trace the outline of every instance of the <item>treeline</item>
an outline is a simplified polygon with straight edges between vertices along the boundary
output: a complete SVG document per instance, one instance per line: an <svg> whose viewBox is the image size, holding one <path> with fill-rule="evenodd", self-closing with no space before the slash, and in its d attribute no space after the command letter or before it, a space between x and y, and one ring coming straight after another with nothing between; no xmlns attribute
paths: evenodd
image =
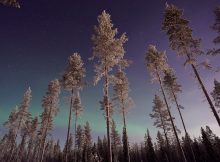
<svg viewBox="0 0 220 162"><path fill-rule="evenodd" d="M78 124L78 119L83 109L80 94L88 85L84 79L86 75L86 70L82 59L79 53L75 53L69 57L67 66L61 78L52 80L48 85L48 89L42 100L42 113L38 117L33 117L29 111L29 107L31 100L31 89L29 88L25 93L23 99L20 104L13 109L4 125L9 130L2 138L0 144L0 161L11 162L11 161L22 162L64 161L87 162L131 162L157 162L161 161L174 162L178 161L191 162L215 162L220 161L220 138L214 134L208 126L205 129L201 128L201 136L192 140L185 124L183 110L185 105L181 105L179 100L182 89L174 69L169 65L166 52L158 50L155 45L149 45L145 55L145 65L154 83L158 84L159 90L155 93L152 112L150 116L154 121L154 126L159 129L156 140L157 141L153 143L148 129L143 142L139 144L130 144L128 139L126 114L133 104L133 100L129 95L130 90L129 86L129 82L125 72L132 62L124 57L125 53L124 45L128 40L125 33L119 35L117 28L114 27L109 14L104 11L98 17L98 25L94 27L94 33L92 36L93 50L93 54L90 60L94 62L94 85L97 85L102 79L103 93L103 97L100 102L100 106L104 113L107 133L103 139L99 137L96 142L92 141L91 134L91 129L88 122L83 126ZM220 83L214 79L214 88L212 92L208 92L199 72L201 65L209 70L219 71L207 62L197 62L200 55L211 55L216 57L220 53L218 49L209 49L207 53L201 50L201 39L195 38L189 25L189 21L184 18L183 11L174 6L166 3L164 17L162 24L162 30L168 35L170 48L174 50L180 56L184 58L184 66L190 65L194 75L210 107L217 122L220 127L220 119L216 108L220 108ZM64 149L61 149L59 141L53 141L51 137L51 131L54 129L53 120L59 111L59 100L61 91L67 91L69 102L69 111L67 127L67 135ZM213 29L217 31L218 35L214 40L214 44L220 43L220 7L217 7L214 12L216 17ZM172 113L171 106L173 104L179 114L184 131L184 137L179 137L180 132L175 123L175 118ZM122 115L123 127L120 134L117 130L113 117L116 108L119 109ZM74 129L74 133L71 133L72 128Z"/></svg>

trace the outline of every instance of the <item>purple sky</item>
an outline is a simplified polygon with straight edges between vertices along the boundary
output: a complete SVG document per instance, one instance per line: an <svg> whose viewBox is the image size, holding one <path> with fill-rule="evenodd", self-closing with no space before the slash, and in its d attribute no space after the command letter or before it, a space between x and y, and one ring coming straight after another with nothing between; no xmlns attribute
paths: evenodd
<svg viewBox="0 0 220 162"><path fill-rule="evenodd" d="M151 1L141 0L137 1L127 0L118 1L114 0L110 1L89 1L67 0L63 2L56 0L52 1L46 0L40 0L36 1L23 1L21 4L21 9L0 6L0 50L1 54L0 65L0 83L1 87L0 96L0 124L4 123L7 119L10 112L14 106L20 103L23 93L30 85L33 92L33 97L30 110L35 115L39 115L42 111L41 104L41 100L46 91L48 82L53 79L60 77L66 65L68 56L77 51L81 54L86 66L87 72L86 80L91 84L93 75L93 63L87 59L92 55L91 36L93 32L93 26L97 24L97 16L104 10L111 14L113 22L118 29L120 33L126 32L129 39L125 46L127 52L125 57L129 59L133 60L133 64L126 71L130 82L131 90L131 95L134 99L135 105L127 116L129 137L132 141L142 141L147 128L150 129L151 134L155 136L157 129L152 126L153 122L148 115L152 109L152 101L155 93L158 92L158 86L151 84L149 75L144 65L144 55L149 44L155 44L159 50L166 50L170 65L176 70L178 81L183 85L183 92L179 97L181 103L185 108L183 113L190 135L195 136L199 135L201 126L210 125L213 130L216 134L220 135L220 130L207 103L199 87L191 74L191 67L183 67L183 58L177 58L174 52L169 49L167 36L161 29L161 25L164 11L165 1ZM202 47L204 51L214 46L212 41L216 34L210 27L214 21L213 9L220 4L218 0L188 0L182 1L168 1L168 3L173 3L180 8L184 8L185 17L190 21L190 25L194 30L193 34L197 37L202 38ZM82 124L89 120L91 126L94 139L98 135L102 136L106 133L105 126L105 121L99 106L99 101L102 97L102 91L101 84L95 87L90 86L82 92L82 103L85 109L81 117L80 122ZM55 120L55 129L53 135L54 138L60 138L63 142L66 137L68 107L63 101L63 95L61 96L60 112ZM213 78L220 80L219 73L210 72L201 68L201 75L209 92L213 89ZM119 132L121 132L122 122L117 111L114 116ZM172 106L172 112L176 117L176 124L183 131L175 106ZM208 58L213 65L219 66L219 56L212 58ZM6 132L1 125L0 127L3 132Z"/></svg>

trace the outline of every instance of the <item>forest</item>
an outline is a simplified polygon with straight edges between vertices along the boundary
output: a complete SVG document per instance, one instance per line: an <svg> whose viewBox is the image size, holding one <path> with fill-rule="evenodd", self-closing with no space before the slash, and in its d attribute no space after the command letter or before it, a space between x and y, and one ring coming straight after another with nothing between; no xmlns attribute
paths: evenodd
<svg viewBox="0 0 220 162"><path fill-rule="evenodd" d="M130 86L128 78L126 74L126 69L132 66L132 60L126 59L124 46L128 39L126 33L119 35L118 29L114 27L110 14L104 10L97 18L97 25L94 26L94 32L91 38L93 53L89 59L94 65L94 74L93 85L102 84L103 90L103 97L98 101L103 112L106 123L106 135L92 140L92 129L88 121L83 125L78 123L79 118L84 109L81 102L81 92L88 87L87 83L85 79L86 73L86 67L82 58L78 52L73 53L68 59L61 78L55 79L49 82L47 90L42 98L42 111L39 116L34 116L30 113L29 109L32 97L32 91L30 86L25 92L22 100L12 111L3 126L7 129L7 133L0 138L0 161L3 162L220 162L220 138L213 132L209 126L201 127L201 133L199 137L192 138L188 132L184 117L184 108L179 101L183 91L174 68L168 62L166 51L158 49L156 45L149 44L143 57L145 61L146 73L150 75L152 83L158 86L159 91L155 88L152 111L149 115L154 122L154 126L158 131L156 139L152 139L150 131L148 128L142 142L138 143L131 143L129 140L129 135L127 131L127 120L126 116L130 108L133 104L133 100L130 96ZM199 67L209 70L215 71L216 75L219 75L219 68L212 65L206 60L201 63L199 57L205 58L209 56L219 59L220 48L207 49L207 51L203 51L201 47L201 39L193 36L193 31L184 15L183 10L172 4L166 3L164 9L163 22L161 22L161 31L166 33L169 46L177 55L172 57L181 57L183 61L183 66L189 66L192 70L194 78L209 107L207 106L220 128L220 121L219 112L220 104L220 81L216 80L211 81L213 84L213 90L209 93L200 73ZM59 139L55 141L51 138L54 127L54 119L59 112L59 105L61 92L68 94L68 102L69 110L68 119L65 146L61 147ZM213 38L213 42L217 47L220 43L220 5L213 9L216 21L210 24L212 30L216 32L217 36ZM123 128L120 132L116 129L117 124L114 120L114 116L115 108L120 110L123 123ZM183 132L184 136L180 136L180 130L175 123L176 117L172 114L171 104L176 106L172 109L177 109L183 128ZM0 3L8 7L13 7L20 8L19 3L15 0L1 0Z"/></svg>

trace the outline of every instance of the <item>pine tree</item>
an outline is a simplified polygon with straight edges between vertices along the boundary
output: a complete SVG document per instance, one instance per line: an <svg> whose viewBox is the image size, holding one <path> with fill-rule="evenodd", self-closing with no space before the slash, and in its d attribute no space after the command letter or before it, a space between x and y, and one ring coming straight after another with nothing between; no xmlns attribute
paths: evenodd
<svg viewBox="0 0 220 162"><path fill-rule="evenodd" d="M213 43L215 44L219 44L220 42L220 6L217 6L214 11L215 17L215 22L212 27L213 30L217 32L218 35L214 38ZM217 49L213 48L215 49L208 50L208 54L210 55L210 54L212 55L216 55L220 54L220 48Z"/></svg>
<svg viewBox="0 0 220 162"><path fill-rule="evenodd" d="M168 112L165 108L165 106L163 102L160 98L159 96L155 95L153 102L154 106L153 104L153 109L151 114L150 115L151 118L155 119L154 126L158 127L156 128L161 128L163 131L166 141L166 145L169 150L169 140L168 135L170 132L172 126L171 125Z"/></svg>
<svg viewBox="0 0 220 162"><path fill-rule="evenodd" d="M67 143L67 141L66 141L64 149L64 151L67 150L69 150L69 153L67 157L67 161L73 161L72 157L73 145L74 147L73 140L73 136L71 132Z"/></svg>
<svg viewBox="0 0 220 162"><path fill-rule="evenodd" d="M164 79L163 77L163 82L165 89L168 94L169 98L176 104L176 107L180 116L181 120L185 133L186 140L188 140L188 141L186 141L190 147L191 153L193 157L193 161L195 162L196 161L193 150L191 144L191 142L189 141L189 135L186 129L185 123L181 112L181 108L182 110L183 108L178 102L177 96L181 91L181 86L182 85L178 84L177 79L175 75L174 70L171 68L170 68L164 72L165 74Z"/></svg>
<svg viewBox="0 0 220 162"><path fill-rule="evenodd" d="M56 79L52 81L51 81L48 86L48 90L46 94L43 98L42 102L42 106L44 109L44 110L41 115L41 127L39 131L40 140L39 153L39 158L41 162L43 161L44 157L45 149L46 145L46 141L49 130L50 132L53 128L53 119L56 115L58 111L58 106L60 90L60 84L58 80Z"/></svg>
<svg viewBox="0 0 220 162"><path fill-rule="evenodd" d="M104 85L104 95L106 118L107 131L108 147L108 155L109 159L108 162L112 162L111 142L110 133L110 122L111 120L109 114L110 116L109 107L109 79L110 75L109 72L111 72L113 67L118 64L123 57L125 52L123 46L127 39L126 35L122 33L122 36L118 37L117 36L117 29L113 29L113 25L111 22L110 15L104 11L103 11L101 15L98 16L98 26L95 26L95 33L92 37L93 47L93 57L90 59L97 59L97 63L95 63L95 70L96 74L94 78L94 84L97 84L100 79L104 77L105 82Z"/></svg>
<svg viewBox="0 0 220 162"><path fill-rule="evenodd" d="M145 58L145 64L148 70L153 78L153 80L155 80L159 83L166 106L172 126L178 145L179 151L182 156L183 160L186 161L186 158L182 148L177 134L177 130L175 125L174 124L173 118L171 114L170 109L164 90L164 86L162 82L161 75L164 71L168 70L169 67L167 63L167 58L165 52L163 52L157 51L156 47L152 45L149 45Z"/></svg>
<svg viewBox="0 0 220 162"><path fill-rule="evenodd" d="M18 112L16 114L16 128L17 128L14 134L14 137L12 143L13 143L11 149L11 154L8 160L6 161L10 162L14 156L15 147L16 145L16 141L18 134L23 128L27 127L28 120L29 122L31 118L31 114L28 111L31 99L31 91L30 86L27 91L25 93L23 97L23 99L18 109Z"/></svg>
<svg viewBox="0 0 220 162"><path fill-rule="evenodd" d="M59 139L58 139L54 147L54 155L55 161L59 162L60 161L62 160L61 155L61 151Z"/></svg>
<svg viewBox="0 0 220 162"><path fill-rule="evenodd" d="M83 130L80 124L79 126L78 124L76 134L76 139L75 148L78 149L74 151L78 151L77 152L76 156L78 157L74 157L79 161L83 160L82 159L82 155L83 145Z"/></svg>
<svg viewBox="0 0 220 162"><path fill-rule="evenodd" d="M73 111L75 114L75 129L74 127L75 133L75 144L78 142L76 142L77 140L77 122L80 115L83 110L82 105L81 107L81 102L80 98L79 93L78 94L75 98L73 102ZM74 145L74 156L75 162L77 161L77 156L76 145Z"/></svg>
<svg viewBox="0 0 220 162"><path fill-rule="evenodd" d="M67 139L66 143L68 143L69 135L70 135L70 131L72 116L72 111L76 112L75 113L75 130L76 132L77 123L77 119L80 114L80 113L82 110L80 104L80 98L79 91L82 90L85 85L83 79L85 76L85 69L83 66L84 64L82 60L80 55L77 53L75 53L69 57L68 61L68 65L63 75L62 79L61 83L62 82L63 87L66 91L71 93L70 100L69 117L68 124ZM65 161L67 162L67 158L69 153L69 150L65 150ZM74 101L74 97L75 95L75 99Z"/></svg>
<svg viewBox="0 0 220 162"><path fill-rule="evenodd" d="M6 6L10 6L18 8L20 8L20 5L18 1L16 0L0 0L0 3Z"/></svg>
<svg viewBox="0 0 220 162"><path fill-rule="evenodd" d="M119 150L119 145L120 147L121 141L120 136L117 130L116 129L116 125L114 120L112 120L111 129L111 134L112 150L113 162L117 162L118 160L118 156L117 154Z"/></svg>
<svg viewBox="0 0 220 162"><path fill-rule="evenodd" d="M91 129L89 124L87 120L85 127L84 125L83 142L84 140L83 148L83 162L90 162L91 160L91 156L92 152L91 154L92 144Z"/></svg>
<svg viewBox="0 0 220 162"><path fill-rule="evenodd" d="M210 139L207 134L203 128L201 128L202 139L202 143L203 143L206 149L208 161L213 162L217 162L215 153L213 148L213 144L211 143Z"/></svg>
<svg viewBox="0 0 220 162"><path fill-rule="evenodd" d="M122 113L123 125L125 136L127 137L127 132L126 115L127 114L129 107L133 106L132 105L132 100L129 96L129 83L127 78L125 72L122 71L121 66L119 67L119 71L115 74L114 79L113 88L114 92L114 96L113 100L117 101L116 102L117 105L118 103L121 113ZM125 140L125 143L122 143L128 146L126 146L122 147L128 149L123 151L127 153L127 154L123 156L128 156L124 158L127 159L127 162L130 162L129 147L128 139L126 138ZM126 61L125 59L124 61Z"/></svg>
<svg viewBox="0 0 220 162"><path fill-rule="evenodd" d="M199 54L201 54L200 45L201 40L199 39L195 39L192 35L192 30L189 26L189 21L183 18L183 11L179 9L175 6L166 4L164 19L163 23L162 28L166 32L169 37L170 46L173 50L177 51L177 54L181 56L186 56L186 60L184 64L184 65L189 64L190 64L202 90L204 94L217 121L220 127L220 119L212 102L200 76L197 69L197 63L196 59Z"/></svg>
<svg viewBox="0 0 220 162"><path fill-rule="evenodd" d="M145 146L147 158L147 161L154 162L158 161L157 160L153 146L152 140L150 136L149 130L147 128L147 134L145 134Z"/></svg>
<svg viewBox="0 0 220 162"><path fill-rule="evenodd" d="M35 117L32 121L30 125L28 136L29 136L27 156L27 162L29 162L33 157L34 151L33 153L34 145L36 145L37 141L36 142L37 135L38 121L38 117Z"/></svg>
<svg viewBox="0 0 220 162"><path fill-rule="evenodd" d="M162 162L163 161L168 161L169 162L168 153L167 154L168 151L166 147L165 146L165 142L163 137L161 133L159 132L161 131L158 131L157 136L156 140L157 138L157 144L159 148L158 147L159 152L158 150L158 155L159 159L158 160Z"/></svg>
<svg viewBox="0 0 220 162"><path fill-rule="evenodd" d="M3 157L9 153L9 151L11 155L12 148L13 148L15 144L14 144L16 141L16 136L18 125L17 121L18 115L18 110L19 112L17 105L12 111L9 116L8 120L3 124L5 127L9 129L8 134L7 133L4 137L4 141L2 141L6 144L4 145L7 145L7 149L1 149L1 156ZM3 148L4 144L2 147Z"/></svg>
<svg viewBox="0 0 220 162"><path fill-rule="evenodd" d="M216 80L214 80L214 89L211 93L212 96L215 103L215 106L218 108L220 108L220 82L219 82Z"/></svg>

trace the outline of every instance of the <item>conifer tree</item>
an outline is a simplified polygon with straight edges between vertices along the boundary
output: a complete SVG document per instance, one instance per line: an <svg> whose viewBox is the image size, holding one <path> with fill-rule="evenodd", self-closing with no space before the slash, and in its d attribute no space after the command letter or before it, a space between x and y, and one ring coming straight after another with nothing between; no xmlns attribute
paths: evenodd
<svg viewBox="0 0 220 162"><path fill-rule="evenodd" d="M166 141L166 145L169 150L169 144L170 146L169 141L168 134L169 134L171 129L171 125L168 112L165 108L165 106L163 102L158 95L155 95L153 102L154 106L153 104L153 109L151 114L150 115L151 118L155 119L154 126L158 127L156 128L161 128L163 131L163 133L165 137Z"/></svg>
<svg viewBox="0 0 220 162"><path fill-rule="evenodd" d="M155 80L159 83L166 106L172 126L173 131L178 144L179 151L182 156L183 160L186 162L186 158L180 143L178 136L176 127L174 124L173 118L171 114L170 108L164 91L164 86L162 82L161 75L162 75L164 71L168 70L169 67L167 63L167 58L165 52L163 52L157 51L156 47L152 45L149 45L145 58L145 64L148 70L153 78L153 80Z"/></svg>
<svg viewBox="0 0 220 162"><path fill-rule="evenodd" d="M161 131L158 131L157 136L156 140L157 138L157 144L159 148L158 147L159 153L158 151L159 156L158 154L159 160L160 161L165 161L169 162L169 157L168 159L167 151L165 146L165 142L161 133L159 132Z"/></svg>
<svg viewBox="0 0 220 162"><path fill-rule="evenodd" d="M129 107L133 106L132 105L132 100L129 96L129 83L125 73L120 66L119 69L119 70L115 75L113 86L114 94L114 98L113 98L119 106L120 110L122 114L123 123L123 127L125 135L124 137L127 137L127 132L126 115L127 114ZM123 156L127 156L124 158L127 159L127 162L130 162L129 147L128 139L126 138L123 144L127 145L122 147L127 149L128 150L124 150L124 154L125 152L128 153ZM127 63L125 59L124 61Z"/></svg>
<svg viewBox="0 0 220 162"><path fill-rule="evenodd" d="M77 124L78 118L83 110L82 105L81 107L81 102L80 98L79 93L78 93L73 102L73 111L75 114L75 128L74 126L75 134L75 138L74 142L75 140L74 151L74 158L75 162L77 161L77 154L76 150L77 136Z"/></svg>
<svg viewBox="0 0 220 162"><path fill-rule="evenodd" d="M190 64L192 68L196 78L198 81L212 111L220 127L220 119L215 108L213 103L209 96L209 95L201 78L197 69L197 61L196 59L198 55L202 53L200 49L200 44L201 40L197 39L192 36L192 30L189 26L189 21L183 18L183 11L179 9L175 6L166 4L164 19L163 23L162 28L167 34L169 38L170 47L177 52L177 55L181 56L185 56L186 58L184 65L189 64Z"/></svg>
<svg viewBox="0 0 220 162"><path fill-rule="evenodd" d="M150 136L149 130L147 128L147 133L145 141L146 145L145 143L146 147L146 150L147 160L151 162L156 162L157 160L153 146L151 137Z"/></svg>
<svg viewBox="0 0 220 162"><path fill-rule="evenodd" d="M218 108L220 108L220 82L219 82L216 80L214 80L214 88L212 92L211 93L212 96L215 103L215 106Z"/></svg>
<svg viewBox="0 0 220 162"><path fill-rule="evenodd" d="M39 158L40 162L42 162L44 158L45 149L46 145L46 141L49 130L50 132L53 128L53 119L56 115L58 111L58 107L60 90L60 84L58 80L56 79L50 82L48 86L48 90L45 96L43 97L42 102L42 106L44 109L40 117L41 117L41 127L39 131L40 140L39 153Z"/></svg>
<svg viewBox="0 0 220 162"><path fill-rule="evenodd" d="M82 110L80 104L80 98L79 91L82 90L85 85L83 79L85 76L85 69L83 66L84 64L82 60L80 55L77 53L75 53L69 57L68 61L68 65L63 75L62 82L61 80L64 90L67 90L65 91L70 92L70 105L69 112L68 127L66 143L68 143L70 132L71 123L72 117L72 111L76 112L75 113L75 130L76 132L77 123L77 119L80 114L80 113ZM69 153L68 147L67 150L64 150L65 160L65 162L67 162L67 158ZM75 101L74 99L75 96Z"/></svg>
<svg viewBox="0 0 220 162"><path fill-rule="evenodd" d="M79 161L81 161L82 157L83 143L83 130L80 124L79 126L78 124L76 134L76 139L75 148L78 149L74 151L78 152L76 154L77 157L74 157Z"/></svg>
<svg viewBox="0 0 220 162"><path fill-rule="evenodd" d="M11 154L8 160L6 161L10 162L14 156L15 147L16 145L16 141L18 134L23 128L27 127L27 124L30 119L31 119L31 115L28 111L31 99L31 91L30 86L25 93L23 97L23 99L18 109L18 112L16 114L16 127L17 129L15 130L14 137L12 143Z"/></svg>
<svg viewBox="0 0 220 162"><path fill-rule="evenodd" d="M195 162L196 161L193 150L191 146L190 138L188 132L187 132L185 124L182 113L181 114L181 109L183 109L183 108L178 102L178 98L177 100L178 92L179 94L182 90L181 89L181 85L177 82L177 78L176 77L173 69L171 68L170 68L164 72L165 74L163 79L163 83L166 91L167 92L169 97L176 105L176 107L180 116L181 120L185 133L185 137L186 141L190 147L191 153L193 157L193 161Z"/></svg>
<svg viewBox="0 0 220 162"><path fill-rule="evenodd" d="M108 151L108 155L109 159L108 162L112 162L112 157L110 131L110 120L111 122L109 107L110 109L109 102L109 81L110 73L115 65L117 65L123 57L125 52L123 47L124 43L128 40L125 34L122 34L119 38L117 35L117 29L113 28L113 24L111 22L110 15L104 11L103 11L101 15L98 16L98 26L95 26L95 33L92 37L93 47L93 55L91 59L96 59L97 61L95 64L95 70L94 70L96 74L94 78L94 84L97 84L100 79L104 78L105 82L104 83L104 99L106 123L107 129Z"/></svg>
<svg viewBox="0 0 220 162"><path fill-rule="evenodd" d="M214 38L213 43L215 44L219 44L220 42L220 6L217 6L214 11L215 17L215 22L212 27L213 30L217 32L217 36ZM210 54L212 55L216 55L220 54L220 48L217 49L213 48L215 49L208 50L208 54L210 55Z"/></svg>
<svg viewBox="0 0 220 162"><path fill-rule="evenodd" d="M118 156L117 154L119 150L119 145L120 147L121 141L120 136L117 130L116 129L116 125L114 120L112 120L111 129L111 134L112 150L113 158L113 162L117 162L118 160Z"/></svg>
<svg viewBox="0 0 220 162"><path fill-rule="evenodd" d="M35 144L36 146L37 140L36 142L37 136L38 121L38 117L35 117L31 122L28 135L29 137L28 145L27 148L28 148L27 151L28 149L27 154L27 162L31 161L29 160L34 158L33 157L34 152L33 149Z"/></svg>
<svg viewBox="0 0 220 162"><path fill-rule="evenodd" d="M91 133L91 129L88 121L87 121L85 126L84 126L83 141L84 141L83 148L83 162L90 162L91 158L92 141Z"/></svg>
<svg viewBox="0 0 220 162"><path fill-rule="evenodd" d="M206 149L208 161L217 162L216 156L213 148L213 144L211 143L210 139L207 134L203 128L201 128L202 139L202 143L203 143Z"/></svg>

